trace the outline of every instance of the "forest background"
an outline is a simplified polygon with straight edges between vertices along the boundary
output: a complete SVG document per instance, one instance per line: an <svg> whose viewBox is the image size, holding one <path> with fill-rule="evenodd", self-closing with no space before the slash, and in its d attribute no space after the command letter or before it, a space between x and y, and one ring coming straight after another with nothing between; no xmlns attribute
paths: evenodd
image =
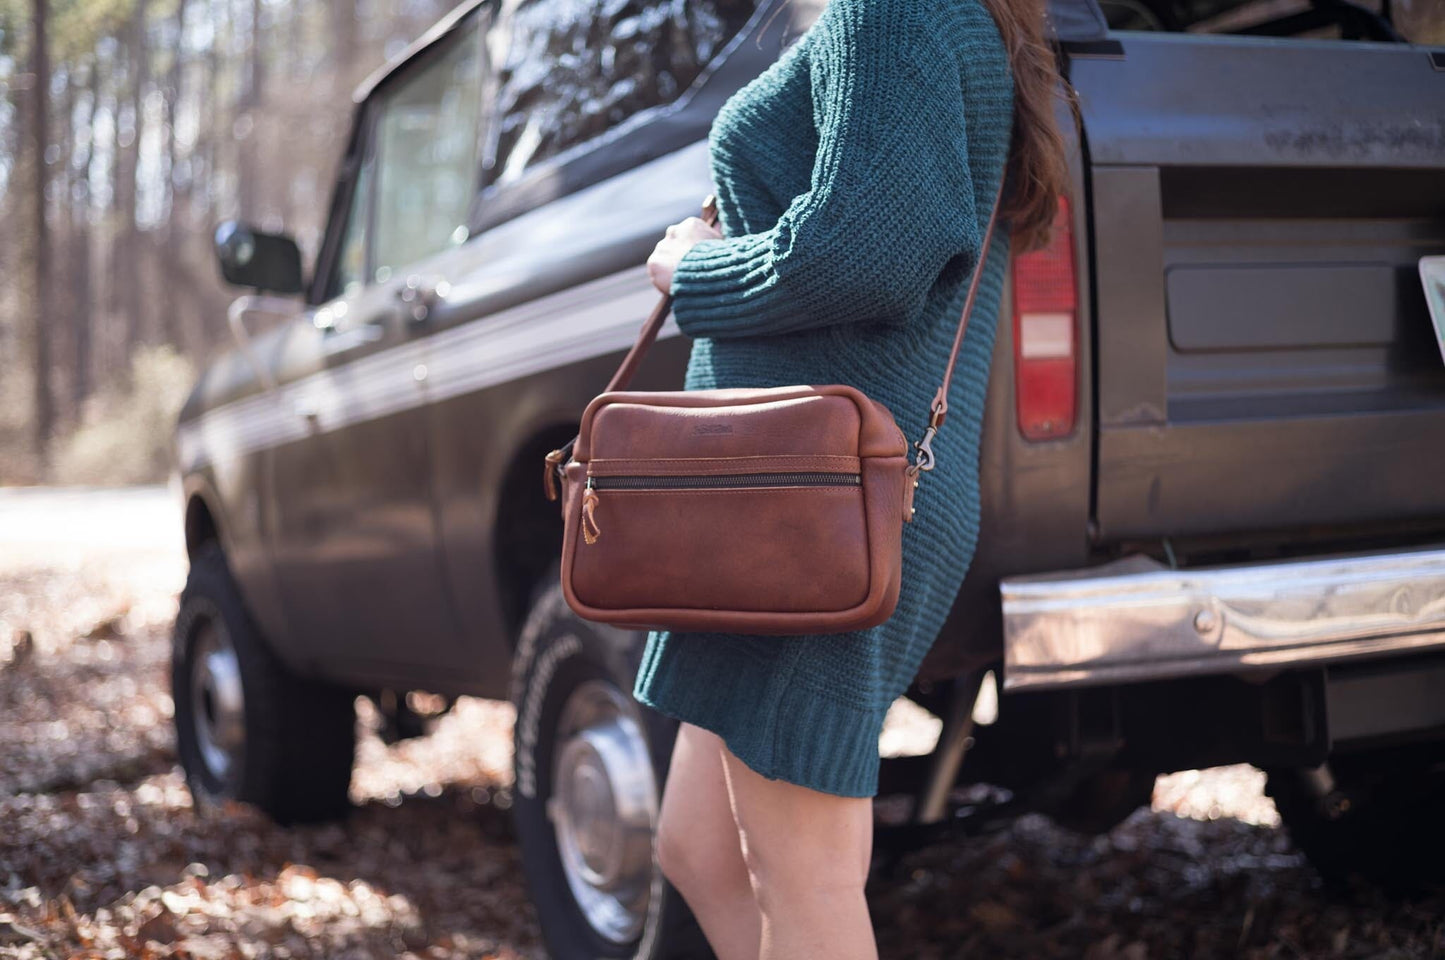
<svg viewBox="0 0 1445 960"><path fill-rule="evenodd" d="M350 120L352 88L453 7L453 0L0 0L0 484L39 483L121 484L165 478L174 417L200 366L227 343L226 306L233 295L220 280L210 244L214 229L224 219L238 216L265 230L286 230L298 240L306 263L313 261Z"/></svg>

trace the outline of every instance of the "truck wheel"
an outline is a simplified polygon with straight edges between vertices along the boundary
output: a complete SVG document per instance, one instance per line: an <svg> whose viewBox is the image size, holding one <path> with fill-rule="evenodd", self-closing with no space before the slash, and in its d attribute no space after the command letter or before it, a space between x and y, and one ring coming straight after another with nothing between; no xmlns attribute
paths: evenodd
<svg viewBox="0 0 1445 960"><path fill-rule="evenodd" d="M705 940L682 899L660 873L653 842L660 794L677 724L638 705L630 694L644 635L584 621L570 611L554 578L535 600L514 657L512 700L516 709L513 813L528 887L550 955L555 960L591 960L602 957L653 960L712 957Z"/></svg>
<svg viewBox="0 0 1445 960"><path fill-rule="evenodd" d="M232 800L249 802L282 824L319 821L343 816L349 809L348 793L355 743L354 698L343 689L291 675L267 648L245 607L218 545L204 547L193 560L181 599L173 639L171 679L178 752L195 805L214 806Z"/></svg>
<svg viewBox="0 0 1445 960"><path fill-rule="evenodd" d="M1410 894L1445 882L1445 823L1439 815L1445 800L1445 755L1437 745L1430 753L1383 751L1339 758L1330 762L1328 778L1322 785L1320 774L1294 769L1269 770L1267 788L1293 841L1328 882L1341 885L1356 876L1396 894Z"/></svg>

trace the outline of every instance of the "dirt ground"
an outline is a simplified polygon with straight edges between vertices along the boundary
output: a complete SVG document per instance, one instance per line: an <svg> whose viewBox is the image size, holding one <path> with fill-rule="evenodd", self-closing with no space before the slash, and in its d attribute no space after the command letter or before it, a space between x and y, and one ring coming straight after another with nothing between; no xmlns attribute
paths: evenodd
<svg viewBox="0 0 1445 960"><path fill-rule="evenodd" d="M282 831L244 807L197 814L175 765L167 675L169 627L184 572L176 500L168 491L0 491L0 958L541 958L536 920L526 900L509 819L511 709L506 704L465 699L430 738L386 747L367 711L352 792L357 811L344 824ZM1280 828L1257 771L1237 767L1161 777L1153 802L1105 837L1082 838L1033 815L982 838L956 840L911 854L869 886L883 958L1046 957L1114 958L1273 957L1424 958L1445 955L1445 898L1393 903L1366 889L1345 897L1328 897Z"/></svg>

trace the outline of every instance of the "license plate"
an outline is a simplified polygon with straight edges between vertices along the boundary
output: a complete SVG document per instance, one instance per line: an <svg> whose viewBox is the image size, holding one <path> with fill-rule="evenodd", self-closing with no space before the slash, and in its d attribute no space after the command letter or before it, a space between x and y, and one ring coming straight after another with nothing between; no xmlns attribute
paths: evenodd
<svg viewBox="0 0 1445 960"><path fill-rule="evenodd" d="M1419 260L1419 272L1442 358L1445 359L1445 256L1426 256Z"/></svg>

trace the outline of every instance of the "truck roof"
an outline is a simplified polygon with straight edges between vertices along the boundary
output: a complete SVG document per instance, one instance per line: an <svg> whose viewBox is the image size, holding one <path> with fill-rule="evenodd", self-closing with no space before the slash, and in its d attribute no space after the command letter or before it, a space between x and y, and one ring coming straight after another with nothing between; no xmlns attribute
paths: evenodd
<svg viewBox="0 0 1445 960"><path fill-rule="evenodd" d="M499 0L465 0L399 53L367 77L353 92L353 101L358 104L366 99L394 73L423 51L448 35L473 11L484 5ZM1095 0L1047 0L1048 33L1054 39L1061 42L1089 41L1102 39L1107 29L1107 24Z"/></svg>

